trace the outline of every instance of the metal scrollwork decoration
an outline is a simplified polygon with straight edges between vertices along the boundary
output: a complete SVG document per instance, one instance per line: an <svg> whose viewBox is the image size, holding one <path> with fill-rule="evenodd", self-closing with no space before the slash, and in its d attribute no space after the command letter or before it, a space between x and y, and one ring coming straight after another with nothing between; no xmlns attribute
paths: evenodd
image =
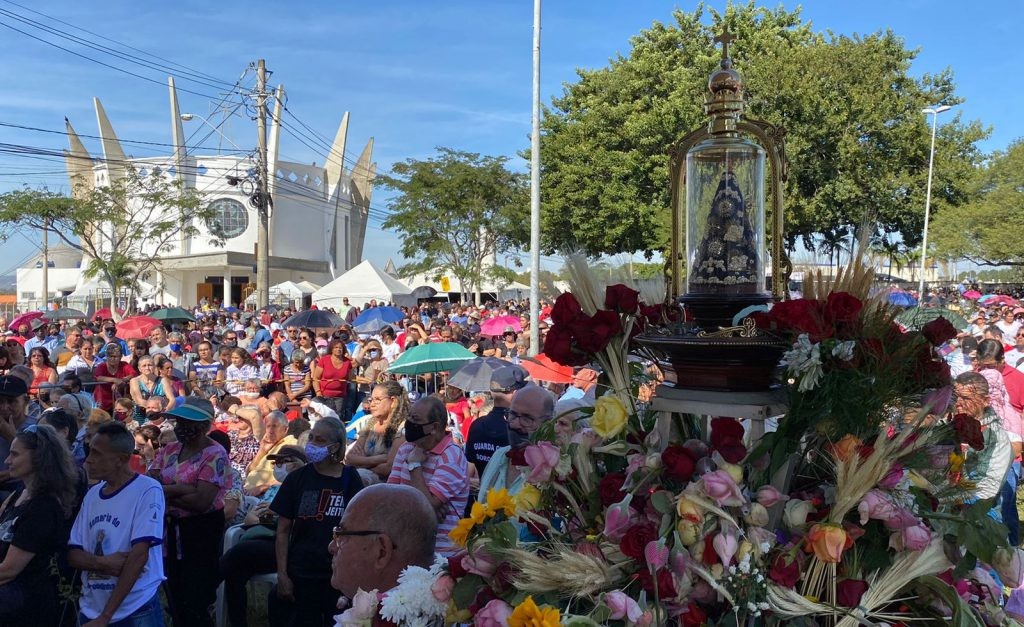
<svg viewBox="0 0 1024 627"><path fill-rule="evenodd" d="M756 326L755 322L752 318L748 317L743 319L742 324L739 326L721 328L717 331L700 331L696 336L702 338L723 338L727 337L750 338L760 337L766 334L759 330Z"/></svg>

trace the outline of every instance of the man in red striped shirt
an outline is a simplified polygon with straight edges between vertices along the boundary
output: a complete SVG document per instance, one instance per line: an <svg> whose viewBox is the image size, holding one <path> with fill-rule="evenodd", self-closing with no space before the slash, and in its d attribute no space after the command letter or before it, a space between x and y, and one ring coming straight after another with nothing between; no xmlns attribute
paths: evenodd
<svg viewBox="0 0 1024 627"><path fill-rule="evenodd" d="M405 424L405 443L398 449L388 483L410 485L425 495L437 514L439 523L435 551L446 556L454 554L460 548L449 538L448 533L455 528L467 505L470 488L468 476L468 463L463 450L447 431L448 413L442 401L435 397L426 397L415 403Z"/></svg>

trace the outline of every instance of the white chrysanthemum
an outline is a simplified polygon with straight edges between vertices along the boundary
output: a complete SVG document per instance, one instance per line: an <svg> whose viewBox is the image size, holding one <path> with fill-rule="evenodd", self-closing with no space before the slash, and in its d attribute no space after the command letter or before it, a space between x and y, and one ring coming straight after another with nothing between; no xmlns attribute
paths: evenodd
<svg viewBox="0 0 1024 627"><path fill-rule="evenodd" d="M397 624L409 627L426 627L432 619L445 615L447 606L434 598L431 588L437 577L432 572L417 566L408 566L398 578L398 585L387 593L381 604L380 614L384 618Z"/></svg>
<svg viewBox="0 0 1024 627"><path fill-rule="evenodd" d="M790 350L784 354L780 364L786 367L788 372L799 379L799 391L807 391L813 389L817 384L823 373L820 354L820 344L812 343L807 334L800 334Z"/></svg>
<svg viewBox="0 0 1024 627"><path fill-rule="evenodd" d="M854 355L855 342L851 340L852 341L845 341L837 343L832 350L832 355L843 361L850 361Z"/></svg>

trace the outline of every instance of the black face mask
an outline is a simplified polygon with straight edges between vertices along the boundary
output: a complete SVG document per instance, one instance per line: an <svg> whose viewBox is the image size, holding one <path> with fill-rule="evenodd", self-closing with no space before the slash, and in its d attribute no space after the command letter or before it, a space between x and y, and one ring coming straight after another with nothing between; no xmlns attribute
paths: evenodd
<svg viewBox="0 0 1024 627"><path fill-rule="evenodd" d="M527 433L507 427L509 444L512 449L521 449L531 444L530 436Z"/></svg>
<svg viewBox="0 0 1024 627"><path fill-rule="evenodd" d="M113 337L116 333L116 329L114 328L107 328L105 329L104 330L106 335Z"/></svg>
<svg viewBox="0 0 1024 627"><path fill-rule="evenodd" d="M344 342L348 343L350 339L350 337L348 333L342 333L339 335L339 339Z"/></svg>
<svg viewBox="0 0 1024 627"><path fill-rule="evenodd" d="M427 435L424 428L426 425L418 424L408 420L405 422L404 433L406 441L411 442L415 442L421 439Z"/></svg>

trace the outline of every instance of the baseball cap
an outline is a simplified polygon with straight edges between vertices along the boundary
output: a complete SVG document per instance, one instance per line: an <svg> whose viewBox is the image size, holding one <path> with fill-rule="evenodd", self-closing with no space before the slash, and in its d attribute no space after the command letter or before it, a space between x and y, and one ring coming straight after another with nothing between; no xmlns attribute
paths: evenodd
<svg viewBox="0 0 1024 627"><path fill-rule="evenodd" d="M509 363L509 366L497 369L492 373L490 386L491 391L500 392L510 392L521 388L526 385L527 372L520 366Z"/></svg>
<svg viewBox="0 0 1024 627"><path fill-rule="evenodd" d="M28 388L24 380L16 376L10 375L0 376L0 396L13 397L23 396L28 394Z"/></svg>
<svg viewBox="0 0 1024 627"><path fill-rule="evenodd" d="M180 405L169 411L160 413L163 416L176 419L180 419L197 422L208 421L213 421L212 407L209 401L193 397L186 397Z"/></svg>
<svg viewBox="0 0 1024 627"><path fill-rule="evenodd" d="M316 341L315 346L319 348L320 347L326 347L329 345L328 344L327 340L321 339Z"/></svg>
<svg viewBox="0 0 1024 627"><path fill-rule="evenodd" d="M267 459L271 461L288 460L307 462L307 458L302 448L292 445L285 445L280 448L276 454L267 455Z"/></svg>
<svg viewBox="0 0 1024 627"><path fill-rule="evenodd" d="M468 326L467 331L471 334L473 334L480 333L481 329L480 325L475 323Z"/></svg>
<svg viewBox="0 0 1024 627"><path fill-rule="evenodd" d="M511 333L515 334L516 332L513 326L509 325L504 328L503 333L504 334Z"/></svg>

